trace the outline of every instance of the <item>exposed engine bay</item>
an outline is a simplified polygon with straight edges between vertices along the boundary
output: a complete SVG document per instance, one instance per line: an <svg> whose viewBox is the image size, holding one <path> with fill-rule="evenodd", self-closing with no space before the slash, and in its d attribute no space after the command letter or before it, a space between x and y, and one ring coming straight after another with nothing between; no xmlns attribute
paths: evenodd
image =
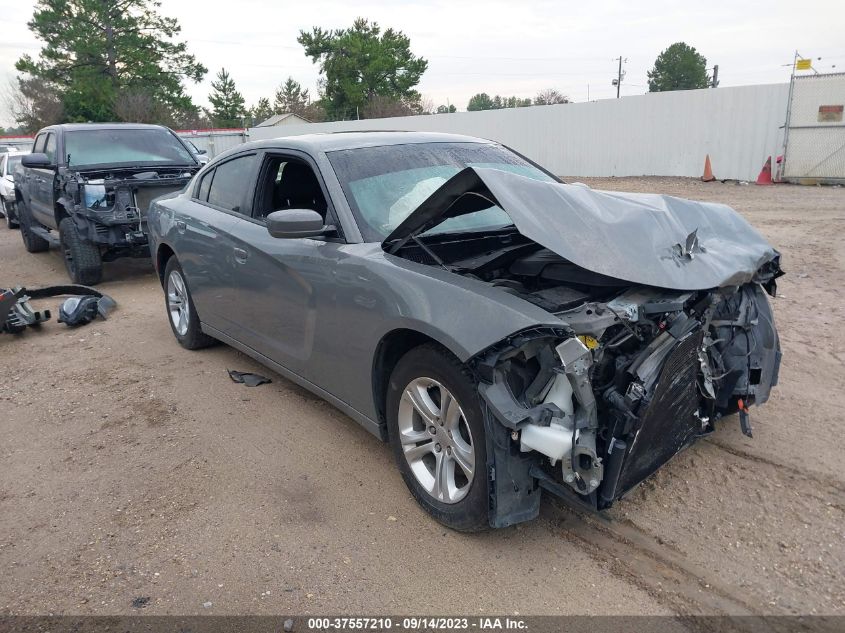
<svg viewBox="0 0 845 633"><path fill-rule="evenodd" d="M748 406L765 402L777 380L781 351L765 289L773 297L780 272L778 257L771 260L747 283L706 290L682 291L635 284L584 269L528 238L511 225L493 232L431 235L405 242L394 254L472 278L538 306L562 320L560 328L538 328L518 333L471 360L479 379L479 394L489 413L507 431L494 442L500 476L510 480L498 487L490 504L519 508L537 485L599 509L606 508L700 436L710 433L719 419L739 411L743 432L751 436Z"/></svg>
<svg viewBox="0 0 845 633"><path fill-rule="evenodd" d="M146 213L150 203L153 199L162 195L180 191L190 180L193 173L182 168L158 168L153 170L126 169L78 172L70 173L64 183L61 201L66 205L73 205L75 223L84 236L92 242L113 247L135 249L138 256L147 256Z"/></svg>

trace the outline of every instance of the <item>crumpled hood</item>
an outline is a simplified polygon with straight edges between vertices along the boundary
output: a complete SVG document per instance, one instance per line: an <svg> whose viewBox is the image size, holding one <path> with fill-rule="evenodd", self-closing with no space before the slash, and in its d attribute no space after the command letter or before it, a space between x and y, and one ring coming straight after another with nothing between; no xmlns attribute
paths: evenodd
<svg viewBox="0 0 845 633"><path fill-rule="evenodd" d="M698 202L659 194L622 193L593 190L586 186L539 181L499 170L486 168L466 168L451 178L432 194L383 241L384 249L393 252L406 241L449 218L473 212L495 203L507 213L520 233L582 268L627 282L677 290L698 290L749 283L761 267L779 257L778 252L737 212L723 204Z"/></svg>

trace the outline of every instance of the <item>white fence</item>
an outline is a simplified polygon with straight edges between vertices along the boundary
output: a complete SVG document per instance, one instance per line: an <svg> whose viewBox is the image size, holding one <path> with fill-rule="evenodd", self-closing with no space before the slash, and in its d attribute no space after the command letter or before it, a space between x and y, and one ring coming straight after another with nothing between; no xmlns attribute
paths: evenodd
<svg viewBox="0 0 845 633"><path fill-rule="evenodd" d="M783 165L783 178L793 182L845 182L845 72L815 75L797 76L794 80L788 123L788 140Z"/></svg>
<svg viewBox="0 0 845 633"><path fill-rule="evenodd" d="M250 128L250 140L311 133L356 130L405 130L459 133L491 139L508 145L561 176L701 176L706 154L710 155L716 178L755 179L767 157L781 154L789 84L776 84L712 89L656 93L583 103L525 108L287 126L283 128Z"/></svg>

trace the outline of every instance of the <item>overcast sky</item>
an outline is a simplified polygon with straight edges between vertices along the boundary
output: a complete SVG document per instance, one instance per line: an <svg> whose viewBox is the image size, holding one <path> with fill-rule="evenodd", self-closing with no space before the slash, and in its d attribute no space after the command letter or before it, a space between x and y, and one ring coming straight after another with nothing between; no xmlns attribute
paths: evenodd
<svg viewBox="0 0 845 633"><path fill-rule="evenodd" d="M409 35L413 52L430 60L418 90L435 104L453 103L461 111L475 92L532 97L541 89L554 87L575 100L615 97L616 56L626 57L622 96L647 92L647 73L660 51L676 41L686 41L707 58L708 67L718 63L721 86L787 82L794 49L806 56L823 57L815 66L823 72L845 69L845 0L745 1L594 0L590 2L469 0L361 1L313 0L277 2L265 0L162 0L161 13L178 18L190 50L210 71L202 84L187 86L196 104L206 106L210 80L221 67L227 67L250 106L263 96L272 97L276 86L290 74L315 94L318 71L295 40L301 29L347 27L359 15ZM0 18L0 79L4 84L15 75L14 63L22 53L38 53L39 43L26 27L36 3L30 0L4 0Z"/></svg>

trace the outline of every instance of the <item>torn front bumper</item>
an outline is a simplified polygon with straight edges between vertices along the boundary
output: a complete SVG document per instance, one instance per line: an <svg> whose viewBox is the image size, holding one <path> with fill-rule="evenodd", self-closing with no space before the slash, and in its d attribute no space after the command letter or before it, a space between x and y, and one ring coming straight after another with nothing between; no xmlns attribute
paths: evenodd
<svg viewBox="0 0 845 633"><path fill-rule="evenodd" d="M715 293L677 321L642 349L629 364L620 364L611 383L593 384L587 348L571 333L537 330L513 337L476 358L474 368L479 378L479 392L487 422L491 526L500 527L533 518L539 511L539 488L546 489L571 503L599 510L609 507L697 439L713 430L716 420L740 410L743 430L750 434L746 405L765 402L777 380L781 352L769 302L758 284L750 284L725 297ZM536 382L555 382L549 373L567 377L572 406L547 396L542 400L529 398ZM514 381L512 364L519 354L531 357L540 368L534 381ZM550 367L540 351L543 347L557 349L557 364Z"/></svg>

